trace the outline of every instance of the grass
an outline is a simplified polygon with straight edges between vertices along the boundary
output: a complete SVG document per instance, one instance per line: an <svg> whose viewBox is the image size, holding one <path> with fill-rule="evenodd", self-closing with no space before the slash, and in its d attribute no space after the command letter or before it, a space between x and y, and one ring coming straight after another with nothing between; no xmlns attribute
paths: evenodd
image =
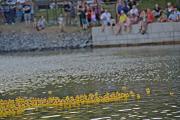
<svg viewBox="0 0 180 120"><path fill-rule="evenodd" d="M155 4L160 4L158 5L162 8L165 8L168 2L170 2L174 5L177 5L177 0L141 0L138 7L141 9L151 8L152 10L154 8Z"/></svg>
<svg viewBox="0 0 180 120"><path fill-rule="evenodd" d="M49 20L55 20L61 15L59 14L63 14L63 12L64 12L62 8L57 8L59 9L47 9L49 10L41 9L36 11L36 17L40 18L38 17L43 16L44 16Z"/></svg>

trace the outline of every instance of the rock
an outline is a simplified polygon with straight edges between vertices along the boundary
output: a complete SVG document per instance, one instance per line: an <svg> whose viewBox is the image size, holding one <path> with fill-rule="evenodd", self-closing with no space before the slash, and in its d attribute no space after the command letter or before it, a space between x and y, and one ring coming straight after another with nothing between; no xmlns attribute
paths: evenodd
<svg viewBox="0 0 180 120"><path fill-rule="evenodd" d="M31 32L21 32L15 31L8 33L1 31L0 36L1 34L0 41L0 52L22 51L41 50L46 49L69 48L79 48L90 47L92 44L91 34L90 32L86 32L68 33L53 33L47 34L49 33Z"/></svg>

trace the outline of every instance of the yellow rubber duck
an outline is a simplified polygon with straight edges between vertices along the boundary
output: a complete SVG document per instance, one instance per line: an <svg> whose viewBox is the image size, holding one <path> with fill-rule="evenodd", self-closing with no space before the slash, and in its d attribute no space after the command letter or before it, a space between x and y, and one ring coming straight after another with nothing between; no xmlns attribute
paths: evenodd
<svg viewBox="0 0 180 120"><path fill-rule="evenodd" d="M57 97L39 98L33 98L27 99L19 97L14 100L0 100L0 117L14 116L18 115L23 114L24 111L29 108L44 107L51 107L58 106L69 109L73 107L79 107L80 105L84 105L89 104L87 105L93 104L97 104L114 102L119 101L126 101L130 98L129 97L135 94L134 92L126 93L121 93L117 91L116 92L108 93L108 92L103 95L101 95L98 93L97 92L93 94L92 93L88 94L78 95L74 97L72 96L67 96L61 99L62 98ZM135 98L140 99L140 95L137 94Z"/></svg>
<svg viewBox="0 0 180 120"><path fill-rule="evenodd" d="M134 98L136 96L134 92L132 91L129 92L129 93L132 98Z"/></svg>
<svg viewBox="0 0 180 120"><path fill-rule="evenodd" d="M122 88L123 91L127 90L127 88L128 87L124 86Z"/></svg>
<svg viewBox="0 0 180 120"><path fill-rule="evenodd" d="M170 92L170 94L169 92L170 96L174 96L174 92Z"/></svg>
<svg viewBox="0 0 180 120"><path fill-rule="evenodd" d="M52 91L48 91L48 94L51 95L52 93Z"/></svg>
<svg viewBox="0 0 180 120"><path fill-rule="evenodd" d="M140 94L136 94L136 99L138 100L142 99L141 98Z"/></svg>
<svg viewBox="0 0 180 120"><path fill-rule="evenodd" d="M151 92L150 88L146 88L146 94L149 95L151 94Z"/></svg>

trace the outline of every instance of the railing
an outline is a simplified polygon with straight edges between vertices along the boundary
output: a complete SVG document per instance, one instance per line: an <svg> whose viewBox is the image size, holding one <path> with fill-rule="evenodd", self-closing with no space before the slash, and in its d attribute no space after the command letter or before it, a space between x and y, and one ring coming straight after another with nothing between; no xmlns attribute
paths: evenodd
<svg viewBox="0 0 180 120"><path fill-rule="evenodd" d="M40 16L44 16L49 24L56 24L57 22L57 20L60 15L60 14L64 15L63 3L62 0L51 0L47 2L35 2L35 15L37 18L37 20ZM101 6L102 7L105 9L107 9L112 15L114 19L116 16L116 6L115 2L104 2L106 3L102 3ZM78 22L78 17L77 14L74 22L75 24L73 25L78 25L79 21ZM0 15L0 20L1 24L3 22L2 19L3 21L3 16ZM50 3L54 3L53 2L55 3L54 7L50 8Z"/></svg>
<svg viewBox="0 0 180 120"><path fill-rule="evenodd" d="M49 23L57 23L57 18L58 18L60 14L64 15L64 11L62 2L58 2L57 0L55 7L54 5L54 8L44 7L44 9L42 8L36 10L36 16L38 16L38 17L42 15L45 16L45 17ZM115 2L108 2L101 4L101 8L102 6L103 8L108 10L112 15L113 18L117 17L116 16L116 6Z"/></svg>

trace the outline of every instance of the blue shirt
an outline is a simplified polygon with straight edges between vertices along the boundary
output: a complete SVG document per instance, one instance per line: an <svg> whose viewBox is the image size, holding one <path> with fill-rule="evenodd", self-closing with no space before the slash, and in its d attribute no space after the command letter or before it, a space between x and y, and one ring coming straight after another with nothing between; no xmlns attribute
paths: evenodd
<svg viewBox="0 0 180 120"><path fill-rule="evenodd" d="M171 13L169 17L169 19L174 21L177 20L178 14L176 13Z"/></svg>

